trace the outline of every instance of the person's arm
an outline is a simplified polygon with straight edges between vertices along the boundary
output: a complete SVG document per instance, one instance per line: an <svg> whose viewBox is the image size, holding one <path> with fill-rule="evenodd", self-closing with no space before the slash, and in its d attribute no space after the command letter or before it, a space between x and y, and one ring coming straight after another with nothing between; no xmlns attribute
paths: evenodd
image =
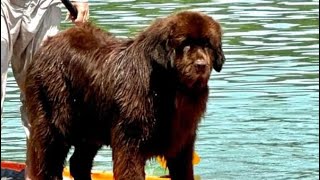
<svg viewBox="0 0 320 180"><path fill-rule="evenodd" d="M70 14L69 10L67 14L67 19L69 19L76 24L88 21L89 17L89 7L88 0L72 0L70 1L77 11L77 15L76 18Z"/></svg>

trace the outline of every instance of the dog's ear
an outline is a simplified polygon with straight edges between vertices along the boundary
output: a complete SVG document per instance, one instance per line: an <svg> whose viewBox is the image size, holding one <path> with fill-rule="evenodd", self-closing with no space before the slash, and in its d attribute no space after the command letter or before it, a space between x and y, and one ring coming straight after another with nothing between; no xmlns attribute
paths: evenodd
<svg viewBox="0 0 320 180"><path fill-rule="evenodd" d="M155 48L152 52L151 55L153 60L157 62L159 64L166 68L170 68L174 66L175 53L175 49L171 47L170 43L170 39L169 36L164 37L164 35L159 42L160 43L156 44Z"/></svg>
<svg viewBox="0 0 320 180"><path fill-rule="evenodd" d="M148 53L155 62L159 64L165 68L169 68L173 66L174 62L175 55L175 51L173 47L172 46L172 40L173 29L174 25L173 25L166 19L162 19L158 18L149 28L148 27L144 33L145 33L146 43L148 49Z"/></svg>
<svg viewBox="0 0 320 180"><path fill-rule="evenodd" d="M214 50L213 65L213 69L214 67L215 71L220 72L225 61L224 51L223 53L223 51L221 41L216 48Z"/></svg>
<svg viewBox="0 0 320 180"><path fill-rule="evenodd" d="M213 56L214 54L213 61L213 68L216 70L214 71L220 72L222 68L225 61L225 58L224 53L222 47L222 36L223 34L222 29L219 23L216 21L212 19L211 20L210 29L211 39L210 37L210 42L212 46L213 52L214 50Z"/></svg>

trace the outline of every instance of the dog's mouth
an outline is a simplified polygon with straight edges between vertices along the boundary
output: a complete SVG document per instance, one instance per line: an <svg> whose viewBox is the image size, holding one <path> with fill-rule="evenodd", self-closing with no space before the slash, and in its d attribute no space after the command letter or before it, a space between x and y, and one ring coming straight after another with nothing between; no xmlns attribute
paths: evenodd
<svg viewBox="0 0 320 180"><path fill-rule="evenodd" d="M194 82L192 86L192 89L196 90L200 90L205 88L206 86L207 88L207 84L208 84L206 80L206 82L202 80L198 80Z"/></svg>
<svg viewBox="0 0 320 180"><path fill-rule="evenodd" d="M190 76L187 78L183 78L182 83L190 90L195 90L197 91L207 87L209 79L209 77L210 77L208 72L204 73L196 73L191 76Z"/></svg>
<svg viewBox="0 0 320 180"><path fill-rule="evenodd" d="M186 66L179 66L179 69L178 67L177 71L179 75L180 82L182 83L184 87L192 91L197 91L207 87L208 82L210 77L211 70L209 64L208 64L203 61L197 62L196 60L196 63L193 63Z"/></svg>
<svg viewBox="0 0 320 180"><path fill-rule="evenodd" d="M198 77L194 82L193 87L199 89L201 89L207 86L209 79L209 75L205 74L199 74Z"/></svg>

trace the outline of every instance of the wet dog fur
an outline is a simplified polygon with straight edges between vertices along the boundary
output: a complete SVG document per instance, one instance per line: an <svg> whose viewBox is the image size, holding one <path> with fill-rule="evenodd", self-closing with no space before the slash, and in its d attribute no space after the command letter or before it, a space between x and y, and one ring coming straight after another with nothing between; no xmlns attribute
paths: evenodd
<svg viewBox="0 0 320 180"><path fill-rule="evenodd" d="M27 153L28 173L31 179L39 180L62 179L62 172L67 154L71 146L75 148L70 160L70 170L73 177L77 180L89 180L94 157L99 149L104 145L110 146L112 150L114 176L116 180L141 180L145 179L144 167L147 160L156 156L161 156L165 157L172 180L194 180L192 158L198 125L205 112L209 93L208 82L213 69L220 73L225 60L222 48L222 30L218 22L209 16L200 12L182 11L163 18L156 19L151 25L131 39L120 39L89 23L70 28L47 40L40 49L27 70L26 85L21 89L25 90L27 111L31 127Z"/></svg>

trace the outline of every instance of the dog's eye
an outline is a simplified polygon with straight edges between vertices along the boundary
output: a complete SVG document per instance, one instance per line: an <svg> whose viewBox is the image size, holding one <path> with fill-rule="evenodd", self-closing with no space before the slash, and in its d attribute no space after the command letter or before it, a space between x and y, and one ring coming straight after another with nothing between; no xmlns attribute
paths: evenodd
<svg viewBox="0 0 320 180"><path fill-rule="evenodd" d="M204 39L199 43L201 43L203 47L209 48L213 47L212 46L209 40L205 39Z"/></svg>
<svg viewBox="0 0 320 180"><path fill-rule="evenodd" d="M191 45L188 45L184 47L183 50L185 53L189 51L191 47L189 46Z"/></svg>
<svg viewBox="0 0 320 180"><path fill-rule="evenodd" d="M191 42L188 40L184 40L181 44L182 47L186 47L191 45Z"/></svg>
<svg viewBox="0 0 320 180"><path fill-rule="evenodd" d="M177 50L181 52L181 51L186 52L191 48L191 44L190 41L186 40L184 40L184 42L183 40L177 48Z"/></svg>

